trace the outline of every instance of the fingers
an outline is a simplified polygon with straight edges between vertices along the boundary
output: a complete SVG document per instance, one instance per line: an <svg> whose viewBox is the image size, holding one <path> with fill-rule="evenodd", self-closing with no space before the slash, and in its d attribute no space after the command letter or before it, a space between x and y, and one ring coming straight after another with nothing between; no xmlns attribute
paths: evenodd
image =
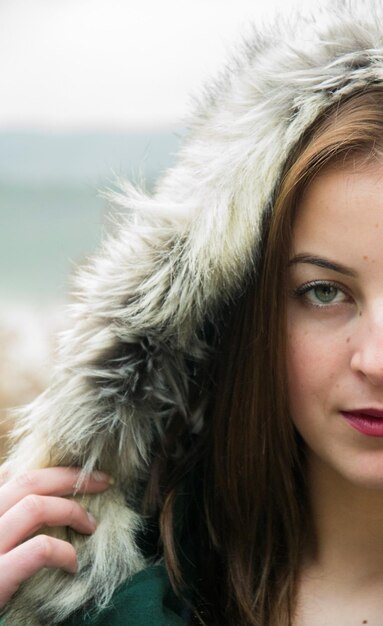
<svg viewBox="0 0 383 626"><path fill-rule="evenodd" d="M94 472L78 483L83 471L79 468L55 467L29 471L9 478L4 470L0 470L0 609L6 604L22 582L44 567L58 567L75 574L77 566L76 554L72 545L68 542L44 535L40 535L30 538L34 533L45 526L69 526L80 533L91 534L96 528L96 522L78 502L61 497L75 493L101 493L111 485L113 481L109 476L100 472Z"/></svg>
<svg viewBox="0 0 383 626"><path fill-rule="evenodd" d="M33 495L29 494L0 517L0 554L7 552L25 540L43 526L69 526L80 533L91 534L96 528L96 521L77 502L58 497Z"/></svg>
<svg viewBox="0 0 383 626"><path fill-rule="evenodd" d="M0 517L11 507L29 494L61 496L70 495L75 491L78 493L98 493L104 491L112 482L111 477L101 472L92 472L78 490L77 485L81 471L79 468L59 467L53 467L29 471L15 476L1 485L0 482Z"/></svg>
<svg viewBox="0 0 383 626"><path fill-rule="evenodd" d="M44 567L50 567L61 568L70 573L75 573L77 569L77 560L74 548L67 542L51 537L44 535L38 535L15 548L9 553L0 556L0 608L4 607L11 597L17 590L21 583Z"/></svg>

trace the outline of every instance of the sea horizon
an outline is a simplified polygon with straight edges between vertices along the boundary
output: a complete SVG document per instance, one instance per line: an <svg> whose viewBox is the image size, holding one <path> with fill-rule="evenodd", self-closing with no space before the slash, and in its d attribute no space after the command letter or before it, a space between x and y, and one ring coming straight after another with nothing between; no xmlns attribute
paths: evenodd
<svg viewBox="0 0 383 626"><path fill-rule="evenodd" d="M183 130L120 132L82 132L60 133L25 130L0 131L0 307L7 302L30 303L35 305L56 302L60 303L70 299L71 279L76 266L96 252L103 234L108 227L108 215L112 210L100 192L117 186L119 178L126 179L150 191L157 180L173 162L183 134Z"/></svg>

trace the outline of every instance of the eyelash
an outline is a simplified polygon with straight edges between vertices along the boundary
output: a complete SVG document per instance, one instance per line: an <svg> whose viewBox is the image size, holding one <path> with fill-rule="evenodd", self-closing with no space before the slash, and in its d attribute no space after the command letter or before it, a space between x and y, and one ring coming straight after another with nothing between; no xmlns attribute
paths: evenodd
<svg viewBox="0 0 383 626"><path fill-rule="evenodd" d="M324 303L314 302L308 298L307 294L312 291L316 288L321 287L328 287L333 288L337 290L336 298L338 297L339 293L343 294L344 298L346 298L347 294L337 283L330 281L325 281L320 280L316 281L312 281L305 283L294 290L293 291L293 296L297 298L305 298L306 302L311 306L318 308L326 308L338 305L346 301L343 298L341 302L332 302Z"/></svg>

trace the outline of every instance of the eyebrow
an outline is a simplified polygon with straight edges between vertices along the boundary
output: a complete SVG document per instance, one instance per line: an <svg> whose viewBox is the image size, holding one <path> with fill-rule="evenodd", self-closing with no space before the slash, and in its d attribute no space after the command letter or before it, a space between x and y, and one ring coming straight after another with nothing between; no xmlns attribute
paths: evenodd
<svg viewBox="0 0 383 626"><path fill-rule="evenodd" d="M352 277L356 277L357 273L348 267L321 257L306 254L302 253L295 256L288 262L288 267L298 263L304 263L327 269Z"/></svg>

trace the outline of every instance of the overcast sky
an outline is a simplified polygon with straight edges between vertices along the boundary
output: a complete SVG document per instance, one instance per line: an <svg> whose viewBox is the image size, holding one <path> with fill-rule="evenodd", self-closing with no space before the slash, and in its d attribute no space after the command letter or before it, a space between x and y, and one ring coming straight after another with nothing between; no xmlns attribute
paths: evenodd
<svg viewBox="0 0 383 626"><path fill-rule="evenodd" d="M292 4L310 4L311 0L0 0L0 130L20 128L36 128L56 131L85 130L149 129L181 126L190 106L190 93L196 93L207 78L215 74L241 32L246 32L250 23L265 19L274 9L288 11Z"/></svg>

